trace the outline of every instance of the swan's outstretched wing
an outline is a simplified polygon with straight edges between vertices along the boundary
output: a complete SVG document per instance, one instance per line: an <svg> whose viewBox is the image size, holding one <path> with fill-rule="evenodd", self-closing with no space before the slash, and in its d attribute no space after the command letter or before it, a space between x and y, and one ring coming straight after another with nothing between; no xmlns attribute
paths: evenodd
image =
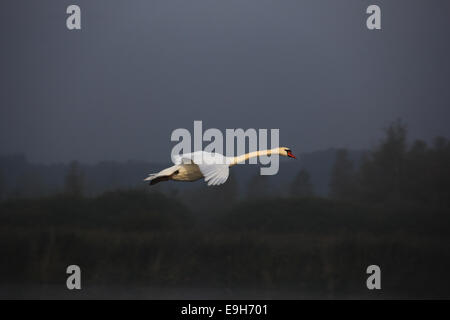
<svg viewBox="0 0 450 320"><path fill-rule="evenodd" d="M205 182L207 182L208 186L219 185L225 183L228 178L229 174L229 169L228 165L224 164L215 164L211 165L205 164L200 164L202 165L198 165L205 179Z"/></svg>
<svg viewBox="0 0 450 320"><path fill-rule="evenodd" d="M204 177L205 181L209 186L218 185L225 183L228 178L229 174L229 168L228 159L222 155L217 153L214 154L202 151L186 154L179 156L174 156L174 161L176 165L188 164L192 163L196 164L199 168Z"/></svg>
<svg viewBox="0 0 450 320"><path fill-rule="evenodd" d="M176 173L180 166L179 165L175 165L173 166L165 169L157 173L151 174L145 179L143 179L151 184L149 185L153 185L159 182L164 181L170 180L171 176Z"/></svg>

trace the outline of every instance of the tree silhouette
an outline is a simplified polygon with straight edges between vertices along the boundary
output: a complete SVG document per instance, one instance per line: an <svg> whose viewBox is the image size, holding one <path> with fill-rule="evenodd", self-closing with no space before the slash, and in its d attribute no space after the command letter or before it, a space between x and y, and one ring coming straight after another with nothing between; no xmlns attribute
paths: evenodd
<svg viewBox="0 0 450 320"><path fill-rule="evenodd" d="M432 167L430 167L432 160L430 156L430 151L426 143L421 140L416 140L408 151L406 155L405 176L406 182L404 185L403 195L407 200L414 201L428 202L433 192L432 180L430 178L434 179L432 174Z"/></svg>
<svg viewBox="0 0 450 320"><path fill-rule="evenodd" d="M340 149L336 151L336 159L332 169L330 180L330 197L338 199L352 199L355 195L356 187L355 183L356 183L355 177L354 166L353 162L349 159L348 155L348 151L345 149Z"/></svg>
<svg viewBox="0 0 450 320"><path fill-rule="evenodd" d="M39 197L45 195L47 190L45 185L43 182L42 175L36 170L28 169L19 176L16 183L17 183L15 190L15 196L24 198Z"/></svg>
<svg viewBox="0 0 450 320"><path fill-rule="evenodd" d="M4 179L3 173L1 169L0 170L0 201L3 200L5 192L6 192L6 189Z"/></svg>
<svg viewBox="0 0 450 320"><path fill-rule="evenodd" d="M361 189L363 196L366 200L381 201L397 201L401 196L402 190L404 187L405 161L407 148L406 141L406 126L399 120L390 125L386 130L386 136L381 142L380 146L367 157L365 157L361 167L360 174Z"/></svg>
<svg viewBox="0 0 450 320"><path fill-rule="evenodd" d="M269 181L267 176L256 174L250 180L248 184L247 191L247 197L251 199L253 199L265 197L269 195L270 191L270 186Z"/></svg>
<svg viewBox="0 0 450 320"><path fill-rule="evenodd" d="M229 176L225 184L223 185L221 194L222 196L222 201L225 203L230 203L230 204L236 201L237 200L238 192L238 187L236 179L233 173L230 172Z"/></svg>
<svg viewBox="0 0 450 320"><path fill-rule="evenodd" d="M434 192L431 196L433 202L439 205L450 205L450 196L449 198L450 190L450 141L443 137L437 137L434 141L433 148L430 153L430 168L428 173L432 180L432 184L431 188Z"/></svg>
<svg viewBox="0 0 450 320"><path fill-rule="evenodd" d="M84 176L77 161L73 161L69 166L68 172L65 178L65 193L72 196L79 197L83 196L84 190Z"/></svg>
<svg viewBox="0 0 450 320"><path fill-rule="evenodd" d="M301 169L294 179L292 183L291 182L290 192L291 196L300 197L306 197L313 196L314 194L313 186L310 180L310 175L307 170L303 169Z"/></svg>
<svg viewBox="0 0 450 320"><path fill-rule="evenodd" d="M210 187L202 186L207 189L201 193L205 195L201 201L206 204L211 208L211 206L217 206L223 209L228 209L234 204L237 199L238 193L238 188L237 181L231 171L227 180L224 184L218 186Z"/></svg>

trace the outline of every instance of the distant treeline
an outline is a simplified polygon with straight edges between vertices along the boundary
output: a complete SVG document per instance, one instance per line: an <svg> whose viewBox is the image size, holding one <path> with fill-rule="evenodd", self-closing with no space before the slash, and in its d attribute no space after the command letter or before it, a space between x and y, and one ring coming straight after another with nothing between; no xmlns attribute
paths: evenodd
<svg viewBox="0 0 450 320"><path fill-rule="evenodd" d="M427 145L424 141L418 140L408 144L406 126L398 121L389 126L380 144L370 151L353 151L345 149L333 149L301 155L299 161L284 161L280 166L280 172L274 176L260 176L258 166L252 165L237 166L231 170L231 176L226 185L219 187L217 192L207 189L201 181L194 183L162 183L151 188L172 196L176 194L181 199L195 197L199 190L227 199L226 204L232 199L239 199L272 196L311 196L330 197L334 199L375 203L386 202L419 202L436 205L448 205L450 190L450 141L443 137L437 137L431 145ZM68 165L63 164L45 165L30 164L23 155L0 157L0 199L40 197L64 193L79 193L85 196L96 196L108 191L133 188L148 188L142 180L149 172L159 171L164 165L133 161L125 163L109 162L102 162L95 165L87 165L74 161Z"/></svg>
<svg viewBox="0 0 450 320"><path fill-rule="evenodd" d="M65 192L67 185L67 177L70 172L78 172L82 177L82 191L85 196L96 196L108 191L113 191L118 189L139 188L147 188L147 184L142 181L148 173L156 172L168 166L170 160L168 155L167 163L160 163L137 161L118 162L114 161L105 161L95 164L85 164L81 162L74 161L68 164L61 163L57 164L37 164L29 162L24 155L10 155L8 156L0 156L0 199L13 198L26 198L47 196ZM300 160L292 161L281 159L280 170L278 174L270 177L267 181L271 193L275 195L285 195L290 193L290 185L287 181L291 182L300 169L306 169L311 176L311 182L314 186L315 195L326 196L329 191L329 181L332 167L335 157L336 149L327 150L301 154L295 153ZM235 180L238 196L246 198L250 183L250 179L259 174L259 165L252 165L247 164L234 167L231 172ZM201 181L194 183L178 183L174 182L155 185L151 188L167 194L172 194L176 191L183 192L202 185ZM349 158L357 164L361 158L363 151L348 151Z"/></svg>
<svg viewBox="0 0 450 320"><path fill-rule="evenodd" d="M332 170L330 185L330 193L333 198L352 201L359 201L365 203L419 203L432 206L449 207L450 201L450 141L443 137L436 137L431 147L421 140L414 141L411 145L407 144L407 129L399 120L387 128L385 137L377 147L363 156L360 166L355 169L355 165L348 157L347 150L339 150L336 155L336 160Z"/></svg>

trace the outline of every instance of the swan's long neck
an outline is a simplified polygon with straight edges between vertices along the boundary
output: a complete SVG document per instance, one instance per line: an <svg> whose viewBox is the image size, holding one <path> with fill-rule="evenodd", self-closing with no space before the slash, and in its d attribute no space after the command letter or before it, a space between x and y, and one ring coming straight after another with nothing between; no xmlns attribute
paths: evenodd
<svg viewBox="0 0 450 320"><path fill-rule="evenodd" d="M262 156L268 156L274 154L278 154L280 153L278 149L276 147L275 149L261 150L248 153L235 157L232 158L232 160L229 165L230 167L239 163L245 162L246 161L251 158Z"/></svg>

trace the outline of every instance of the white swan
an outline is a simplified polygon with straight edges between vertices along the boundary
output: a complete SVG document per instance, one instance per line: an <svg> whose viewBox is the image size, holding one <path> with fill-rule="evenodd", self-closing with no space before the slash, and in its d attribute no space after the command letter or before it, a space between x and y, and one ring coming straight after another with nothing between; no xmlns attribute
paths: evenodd
<svg viewBox="0 0 450 320"><path fill-rule="evenodd" d="M195 181L203 177L209 186L218 185L225 183L229 175L229 167L245 161L251 158L276 154L287 157L296 158L292 153L290 149L285 147L252 152L236 157L226 157L217 153L211 153L203 151L199 151L174 157L174 166L167 168L157 173L151 174L144 180L153 185L159 182L171 180L180 181Z"/></svg>

